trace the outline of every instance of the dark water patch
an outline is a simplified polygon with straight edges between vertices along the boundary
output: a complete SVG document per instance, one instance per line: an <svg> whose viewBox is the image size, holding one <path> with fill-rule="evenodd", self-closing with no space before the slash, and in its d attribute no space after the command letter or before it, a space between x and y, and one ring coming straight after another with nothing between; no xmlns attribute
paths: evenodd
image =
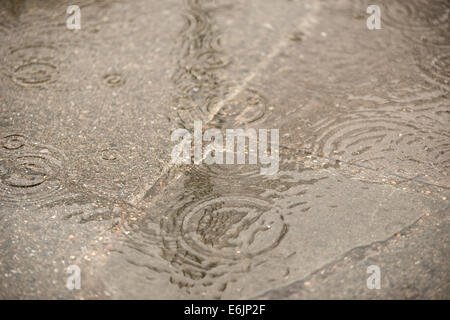
<svg viewBox="0 0 450 320"><path fill-rule="evenodd" d="M142 215L133 221L129 219L123 224L128 249L122 250L121 256L135 267L144 265L150 279L165 277L168 283L181 289L186 295L197 296L220 297L238 282L240 275L251 273L252 269L270 263L271 260L284 255L278 251L289 231L289 216L309 211L312 205L302 197L308 192L308 187L327 177L325 173L312 177L308 174L309 170L295 159L283 159L282 168L277 175L265 178L257 174L244 173L230 166L221 169L221 174L205 165L180 168L174 168L161 180L138 206L142 208ZM159 271L165 260L171 266L165 270L166 276ZM287 274L284 268L282 274Z"/></svg>
<svg viewBox="0 0 450 320"><path fill-rule="evenodd" d="M385 232L386 218L392 216L389 210L367 210L366 204L373 209L373 197L383 199L392 195L392 187L380 188L336 175L335 169L329 167L316 171L305 165L306 157L286 149L278 173L273 176L247 175L233 174L233 168L229 167L229 173L221 175L208 175L209 170L199 169L195 166L185 166L174 168L158 181L142 202L138 205L141 211L139 215L125 221L122 225L126 241L114 253L111 264L131 275L126 290L134 289L138 281L141 293L134 296L152 296L184 298L214 298L245 297L294 279L306 267L311 256L324 253L327 257L326 249L342 238L342 233L330 235L330 226L340 225L345 231L354 228L355 216L358 216L358 230L365 226L372 231L374 219L378 219L375 227ZM351 214L348 209L349 203L340 198L348 192L353 193ZM307 249L313 244L321 249L313 251ZM162 289L156 293L152 289L155 285ZM360 242L360 233L353 238ZM396 215L394 221L404 221Z"/></svg>

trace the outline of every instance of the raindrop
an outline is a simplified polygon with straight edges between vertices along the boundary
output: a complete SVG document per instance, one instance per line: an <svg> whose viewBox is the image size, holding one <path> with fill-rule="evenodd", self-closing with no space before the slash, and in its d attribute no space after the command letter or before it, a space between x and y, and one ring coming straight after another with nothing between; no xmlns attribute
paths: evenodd
<svg viewBox="0 0 450 320"><path fill-rule="evenodd" d="M125 84L125 80L122 75L115 73L111 74L108 74L103 77L103 83L108 86L111 87L119 87L124 85Z"/></svg>

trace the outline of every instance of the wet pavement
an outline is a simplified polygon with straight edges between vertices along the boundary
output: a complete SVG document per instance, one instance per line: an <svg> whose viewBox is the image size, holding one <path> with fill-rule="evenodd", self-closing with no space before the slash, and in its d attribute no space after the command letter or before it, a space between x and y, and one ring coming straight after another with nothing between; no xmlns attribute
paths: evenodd
<svg viewBox="0 0 450 320"><path fill-rule="evenodd" d="M449 26L450 4L447 0L376 1L264 0L62 1L4 0L0 3L0 298L135 299L346 298L450 298L449 240L450 154L450 37ZM260 165L171 165L172 131L178 128L192 129L197 119L206 127L223 130L233 128L280 129L279 170L275 175L260 175ZM381 7L381 30L368 30L366 8L373 3ZM81 7L81 30L66 29L67 7L74 4ZM368 290L366 268L376 264L381 269L381 290ZM72 264L81 268L81 290L67 290L67 270Z"/></svg>

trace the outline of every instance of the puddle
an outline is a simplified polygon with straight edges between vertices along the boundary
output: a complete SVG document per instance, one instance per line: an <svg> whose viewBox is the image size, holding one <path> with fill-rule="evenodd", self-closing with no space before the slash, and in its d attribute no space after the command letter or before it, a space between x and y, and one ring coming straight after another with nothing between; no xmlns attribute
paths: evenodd
<svg viewBox="0 0 450 320"><path fill-rule="evenodd" d="M156 5L146 1L78 1L82 14L82 29L76 32L65 29L67 1L4 1L0 10L0 27L3 80L8 94L0 98L0 110L6 114L0 119L0 202L5 218L18 207L24 215L33 216L38 227L41 214L51 230L55 221L72 233L79 228L89 233L80 247L105 232L114 239L108 245L111 254L101 260L90 255L94 276L118 298L247 298L302 278L355 247L383 240L430 211L426 190L418 193L397 185L406 180L429 181L448 187L450 167L449 48L448 25L450 12L449 1L382 1L382 30L368 31L365 23L368 1L338 1L321 5L306 1L289 1L270 4L257 1L191 0ZM262 176L259 165L217 165L169 166L171 126L190 128L200 119L207 128L280 128L280 169L274 176ZM35 129L65 151L35 141L24 134ZM162 12L165 19L148 21L146 15ZM304 24L290 21L298 13L305 13ZM44 238L43 250L52 249Z"/></svg>
<svg viewBox="0 0 450 320"><path fill-rule="evenodd" d="M231 168L219 176L207 174L208 168L182 167L174 168L152 188L138 205L140 213L132 219L126 218L122 224L124 240L119 246L111 251L110 258L102 270L109 270L100 276L108 287L118 297L125 296L153 298L211 298L216 299L234 297L248 298L271 287L276 287L312 270L315 260L333 256L345 249L349 242L360 243L372 238L375 231L388 235L425 209L401 209L397 205L397 192L391 188L336 176L336 169L313 169L307 166L304 157L291 154L284 156L278 174L268 177L257 175L243 175ZM133 276L117 281L113 278L119 270ZM351 190L354 195L351 201L342 200L342 196ZM348 213L349 205L358 217L355 221ZM372 202L374 198L380 200L380 208L376 209ZM391 210L397 210L395 216L389 215ZM157 293L150 288L159 288Z"/></svg>
<svg viewBox="0 0 450 320"><path fill-rule="evenodd" d="M126 221L124 227L128 249L120 249L123 255L120 259L128 260L132 265L138 266L145 262L154 273L162 270L169 275L168 281L175 287L182 289L184 294L196 296L221 297L226 288L238 279L239 274L250 272L252 265L264 264L270 252L276 251L289 231L289 223L286 217L301 209L306 213L309 209L308 203L300 198L307 192L308 186L326 178L326 174L313 178L302 175L302 171L308 171L298 163L286 161L282 171L276 177L265 179L258 175L243 174L232 166L222 166L220 174L206 165L196 167L174 168L166 177L161 180L138 206L145 209L140 218L135 221ZM142 255L135 260L131 258L135 251Z"/></svg>
<svg viewBox="0 0 450 320"><path fill-rule="evenodd" d="M310 151L318 159L309 161L284 149L280 171L273 177L261 177L258 166L207 165L174 167L155 184L137 206L139 214L132 219L125 219L122 226L124 241L113 253L105 268L110 271L100 277L118 297L126 296L153 298L245 298L304 275L315 269L315 259L325 262L349 248L390 235L418 217L426 210L418 196L399 193L395 187L367 179L365 183L349 175L345 178L339 174L339 161L365 166L378 178L386 171L412 178L420 175L447 177L449 157L448 107L445 103L447 57L438 56L428 61L428 81L405 85L402 81L383 84L380 94L370 91L388 71L390 59L407 50L404 44L389 50L396 45L399 34L375 36L374 41L367 41L362 25L358 32L332 40L335 34L319 32L321 47L305 48L305 34L297 30L289 39L296 50L284 52L288 58L305 52L300 69L292 68L293 60L287 59L286 75L289 82L294 72L302 79L294 83L309 91L355 101L350 107L334 110L328 107L306 113L299 112L307 124L297 145ZM272 106L267 94L248 87L237 89L235 84L220 73L233 63L232 53L221 47L220 34L214 19L218 12L205 9L206 1L187 1L183 10L186 22L184 30L180 35L177 59L178 68L174 76L178 121L188 128L197 120L213 119L206 125L218 128L230 128L262 125L270 123L270 127L282 127L280 123L270 122ZM411 19L422 20L415 2L400 10L398 16L406 12ZM132 277L115 281L112 276L125 269ZM386 21L388 27L404 31L401 23ZM324 159L336 161L334 166L320 164ZM369 103L369 108L357 104L364 100ZM401 204L406 197L410 203L405 206ZM306 163L319 162L314 168ZM158 294L148 288L158 287ZM267 63L269 69L278 67ZM366 90L367 96L358 95ZM430 24L434 21L432 10ZM411 54L408 61L415 61ZM316 60L311 65L309 58Z"/></svg>

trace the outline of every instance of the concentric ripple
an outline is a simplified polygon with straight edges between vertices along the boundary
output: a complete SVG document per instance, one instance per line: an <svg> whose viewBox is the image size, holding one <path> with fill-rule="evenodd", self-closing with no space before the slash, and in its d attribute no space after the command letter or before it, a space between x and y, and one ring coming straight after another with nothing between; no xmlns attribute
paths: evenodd
<svg viewBox="0 0 450 320"><path fill-rule="evenodd" d="M110 73L112 74L107 74L103 76L103 82L106 86L113 87L119 87L124 85L126 81L122 75L117 73Z"/></svg>
<svg viewBox="0 0 450 320"><path fill-rule="evenodd" d="M5 66L7 74L17 85L24 87L41 87L47 85L56 81L59 72L58 68L57 49L54 47L41 44L37 44L35 45L29 45L17 48L11 50L5 58Z"/></svg>
<svg viewBox="0 0 450 320"><path fill-rule="evenodd" d="M313 126L313 130L306 139L305 145L319 155L360 164L365 164L377 169L388 167L395 167L400 173L413 176L417 173L418 168L423 172L433 172L437 169L442 174L448 165L450 147L449 143L450 133L442 128L433 128L433 123L426 123L419 113L411 115L403 112L357 112L321 120Z"/></svg>
<svg viewBox="0 0 450 320"><path fill-rule="evenodd" d="M14 31L18 26L17 22L12 19L11 18L4 15L0 15L0 35L5 39L13 33Z"/></svg>
<svg viewBox="0 0 450 320"><path fill-rule="evenodd" d="M423 71L423 73L428 81L433 84L446 89L448 91L450 91L450 53L440 53L433 57L426 60L422 58L422 62L419 64L419 68Z"/></svg>
<svg viewBox="0 0 450 320"><path fill-rule="evenodd" d="M445 0L410 0L406 1L398 0L382 0L375 3L369 0L358 0L351 1L353 17L360 20L365 20L368 16L366 10L369 5L379 5L381 10L381 23L382 29L390 29L389 32L395 31L399 31L403 38L405 45L409 46L411 42L426 47L437 47L448 48L450 45L449 39L450 3ZM394 46L400 45L398 41Z"/></svg>
<svg viewBox="0 0 450 320"><path fill-rule="evenodd" d="M186 251L209 260L211 257L234 260L244 258L248 258L265 253L277 246L287 231L287 227L279 217L271 213L268 202L254 198L235 196L225 196L208 199L187 208L182 212L177 212L175 216L170 217L162 223L162 235L164 243L177 242L177 250ZM173 235L178 229L179 235L174 240Z"/></svg>
<svg viewBox="0 0 450 320"><path fill-rule="evenodd" d="M247 89L234 99L226 103L215 116L212 122L212 124L222 127L230 128L256 124L263 121L268 111L268 104L267 99L254 89Z"/></svg>
<svg viewBox="0 0 450 320"><path fill-rule="evenodd" d="M405 29L409 31L413 30L423 30L435 28L449 23L450 13L450 6L448 0L435 0L431 1L425 0L418 0L398 1L383 1L383 22L398 29Z"/></svg>
<svg viewBox="0 0 450 320"><path fill-rule="evenodd" d="M26 142L26 138L23 135L19 134L13 134L4 137L2 146L4 149L13 150L18 149L24 146Z"/></svg>
<svg viewBox="0 0 450 320"><path fill-rule="evenodd" d="M229 81L222 80L220 71L228 66L232 62L224 53L222 47L220 33L215 23L213 14L222 9L232 6L231 2L199 0L185 1L185 9L182 14L185 19L185 27L180 35L177 64L178 68L174 74L173 79L178 89L178 93L175 99L175 113L173 117L177 123L186 128L191 128L195 120L207 121L214 117L211 125L218 126L237 127L256 123L263 120L267 111L267 99L255 90L249 89L245 90L218 110L217 114L216 105L226 100L234 84Z"/></svg>
<svg viewBox="0 0 450 320"><path fill-rule="evenodd" d="M228 92L229 84L220 79L220 71L229 65L230 61L223 51L220 33L217 25L214 21L214 13L221 8L221 1L194 0L186 1L182 13L185 22L185 26L180 34L176 51L178 68L172 77L177 89L175 100L175 112L172 118L180 125L187 128L191 127L193 120L205 120L209 118L208 111L211 105L223 99Z"/></svg>
<svg viewBox="0 0 450 320"><path fill-rule="evenodd" d="M450 46L449 40L450 4L447 0L435 0L431 1L423 0L411 0L409 1L384 1L382 15L382 23L386 23L387 26L401 30L405 37L420 45L429 46L446 47Z"/></svg>
<svg viewBox="0 0 450 320"><path fill-rule="evenodd" d="M103 149L101 152L101 157L103 160L110 161L114 161L118 160L121 156L119 151L117 148L111 147L109 148Z"/></svg>
<svg viewBox="0 0 450 320"><path fill-rule="evenodd" d="M230 61L224 58L221 52L210 50L212 51L201 52L203 53L198 54L196 59L197 63L201 65L205 70L212 70L224 68L230 63Z"/></svg>
<svg viewBox="0 0 450 320"><path fill-rule="evenodd" d="M85 170L79 173L80 175L77 179L81 180L84 186L92 193L102 196L106 196L110 198L125 199L136 191L140 187L141 181L139 173L133 170L133 159L138 159L139 157L136 150L131 146L126 145L117 145L113 143L101 146L96 150L92 150L89 157L80 158L77 160L83 163Z"/></svg>
<svg viewBox="0 0 450 320"><path fill-rule="evenodd" d="M248 264L251 259L275 249L280 243L288 231L288 226L283 220L279 213L270 209L269 203L261 199L243 196L230 195L226 196L211 197L195 203L180 208L161 220L161 233L163 248L163 257L168 260L176 268L176 272L170 277L170 282L193 293L197 290L206 290L219 294L225 290L227 285L227 275L236 272Z"/></svg>
<svg viewBox="0 0 450 320"><path fill-rule="evenodd" d="M121 254L135 268L146 267L141 271L151 279L167 277L168 283L181 289L183 293L195 297L204 296L221 298L230 287L235 287L241 275L249 274L251 270L265 263L275 262L290 244L283 240L289 235L291 215L303 215L311 209L305 197L309 187L325 177L324 175L312 177L295 156L288 159L283 159L279 174L269 178L256 174L234 172L232 167L227 168L228 172L218 177L217 172L196 166L174 167L149 190L144 199L136 206L142 210L140 215L126 220L122 225L126 238L126 249L121 249ZM274 279L281 276L277 272L272 273Z"/></svg>
<svg viewBox="0 0 450 320"><path fill-rule="evenodd" d="M62 170L65 159L65 156L59 151L52 147L34 143L19 134L4 136L2 139L0 154L0 192L1 196L0 201L3 205L13 206L20 205L41 205L50 203L57 200L57 197L62 194L64 188Z"/></svg>

